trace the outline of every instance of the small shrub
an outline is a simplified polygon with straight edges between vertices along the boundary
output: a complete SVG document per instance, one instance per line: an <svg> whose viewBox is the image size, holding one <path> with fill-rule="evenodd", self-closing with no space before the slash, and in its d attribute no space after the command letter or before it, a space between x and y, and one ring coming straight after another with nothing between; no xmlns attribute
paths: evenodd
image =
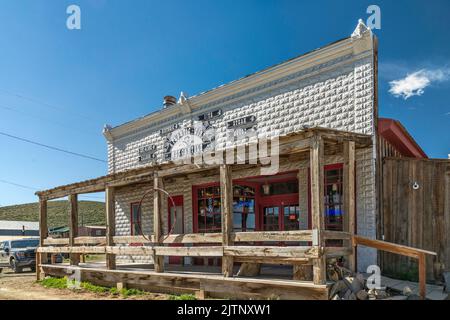
<svg viewBox="0 0 450 320"><path fill-rule="evenodd" d="M125 298L132 296L144 295L146 292L141 290L135 289L125 289L119 290L113 286L112 288L95 285L89 282L81 282L80 287L82 290L99 294L109 294L117 296L117 295L121 295ZM67 277L58 278L49 277L37 282L43 286L47 288L67 289L69 281ZM193 300L186 298L182 298L178 300ZM75 285L75 280L73 280L73 281Z"/></svg>
<svg viewBox="0 0 450 320"><path fill-rule="evenodd" d="M106 293L110 291L110 288L99 286L93 284L88 282L82 282L80 287L88 291L96 293Z"/></svg>
<svg viewBox="0 0 450 320"><path fill-rule="evenodd" d="M132 296L144 295L145 293L144 291L136 289L127 289L123 288L125 289L120 290L120 294L125 298L129 298L127 297ZM113 289L115 289L114 287Z"/></svg>
<svg viewBox="0 0 450 320"><path fill-rule="evenodd" d="M195 296L191 294L182 294L180 295L172 295L168 298L171 300L197 300Z"/></svg>
<svg viewBox="0 0 450 320"><path fill-rule="evenodd" d="M67 288L67 277L61 278L55 278L49 277L39 281L39 283L43 286L47 288L52 288L63 289Z"/></svg>

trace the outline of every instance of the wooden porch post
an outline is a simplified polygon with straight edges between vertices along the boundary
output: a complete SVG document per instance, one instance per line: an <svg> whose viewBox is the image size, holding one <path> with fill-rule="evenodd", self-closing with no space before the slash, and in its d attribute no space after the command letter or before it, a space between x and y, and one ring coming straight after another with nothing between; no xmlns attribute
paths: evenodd
<svg viewBox="0 0 450 320"><path fill-rule="evenodd" d="M344 231L349 232L353 236L355 232L355 184L355 141L344 141L343 150L344 155L343 180L343 185L344 219ZM352 241L345 241L345 245L352 248L352 254L348 256L349 262L348 266L351 271L356 272L356 255L355 248Z"/></svg>
<svg viewBox="0 0 450 320"><path fill-rule="evenodd" d="M154 174L154 220L153 227L154 231L155 243L162 246L162 202L160 189L164 188L163 182L162 178L159 177L157 171ZM156 272L164 272L164 256L159 256L153 255L154 263L154 268Z"/></svg>
<svg viewBox="0 0 450 320"><path fill-rule="evenodd" d="M106 231L106 246L113 246L114 244L113 238L115 235L115 189L112 187L107 187L105 190L106 214L106 222L107 226ZM106 254L106 265L108 270L116 269L116 256L113 254Z"/></svg>
<svg viewBox="0 0 450 320"><path fill-rule="evenodd" d="M40 243L40 247L44 247L44 241L48 236L47 212L47 201L40 198L39 201L39 206L40 210L39 217ZM48 254L44 253L37 253L36 262L36 278L38 281L43 279L45 275L41 271L40 264L46 264L48 261Z"/></svg>
<svg viewBox="0 0 450 320"><path fill-rule="evenodd" d="M222 224L222 246L229 246L233 244L233 239L232 241L231 235L233 228L233 210L232 212L233 204L232 181L231 169L230 166L225 164L220 164L220 180L221 202ZM225 277L229 277L233 276L233 257L227 256L222 256L222 272Z"/></svg>
<svg viewBox="0 0 450 320"><path fill-rule="evenodd" d="M326 284L326 259L324 255L322 255L324 245L322 238L322 230L324 230L324 159L323 161L324 143L322 137L317 133L311 138L310 153L310 160L311 182L310 186L311 192L312 230L313 228L315 235L313 245L319 247L320 257L313 260L313 278L314 284Z"/></svg>
<svg viewBox="0 0 450 320"><path fill-rule="evenodd" d="M419 294L421 298L421 299L425 300L426 298L426 255L423 253L419 253L421 254L418 254L419 284Z"/></svg>
<svg viewBox="0 0 450 320"><path fill-rule="evenodd" d="M68 196L69 204L69 246L71 247L75 246L74 238L78 236L78 198L77 194L72 194ZM78 265L80 261L80 254L70 254L70 264L73 265Z"/></svg>

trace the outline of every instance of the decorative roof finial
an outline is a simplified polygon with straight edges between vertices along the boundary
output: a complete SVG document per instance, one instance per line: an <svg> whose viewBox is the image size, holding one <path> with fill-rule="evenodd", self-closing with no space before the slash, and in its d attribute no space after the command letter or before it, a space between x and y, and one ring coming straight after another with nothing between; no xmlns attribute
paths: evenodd
<svg viewBox="0 0 450 320"><path fill-rule="evenodd" d="M103 131L103 132L107 132L111 130L112 128L112 126L108 124L104 124Z"/></svg>
<svg viewBox="0 0 450 320"><path fill-rule="evenodd" d="M364 23L362 19L358 19L358 24L353 32L351 36L353 38L360 38L367 32L371 32L370 28L367 27Z"/></svg>
<svg viewBox="0 0 450 320"><path fill-rule="evenodd" d="M178 103L183 104L187 99L186 94L182 91L181 90L180 96L178 100Z"/></svg>

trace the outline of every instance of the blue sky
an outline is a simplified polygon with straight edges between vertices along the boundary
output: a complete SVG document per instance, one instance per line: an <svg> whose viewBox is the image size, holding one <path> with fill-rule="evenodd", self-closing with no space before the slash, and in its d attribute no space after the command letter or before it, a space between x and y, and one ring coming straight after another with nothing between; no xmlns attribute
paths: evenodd
<svg viewBox="0 0 450 320"><path fill-rule="evenodd" d="M450 1L253 1L217 1L84 0L57 1L29 0L0 0L0 131L106 160L106 144L101 132L104 123L117 125L153 111L161 106L163 96L167 94L178 96L181 90L192 95L267 67L350 35L359 18L368 19L366 9L371 3L381 7L381 30L374 30L379 39L380 116L398 118L412 134L430 157L445 159L450 152L450 85L449 76L450 60L449 21ZM37 201L33 190L1 182L7 181L33 188L43 189L103 175L107 171L105 163L81 158L35 146L0 135L0 206ZM66 9L71 3L81 7L81 30L67 30L66 25ZM390 93L390 81L404 79L395 87L402 93L397 97ZM405 90L414 90L415 94L404 100Z"/></svg>

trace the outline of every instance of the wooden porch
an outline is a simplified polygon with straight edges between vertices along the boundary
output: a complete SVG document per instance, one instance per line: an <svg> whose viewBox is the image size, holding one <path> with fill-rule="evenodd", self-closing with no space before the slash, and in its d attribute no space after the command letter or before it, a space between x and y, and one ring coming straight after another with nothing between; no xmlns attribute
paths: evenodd
<svg viewBox="0 0 450 320"><path fill-rule="evenodd" d="M40 200L40 222L41 240L37 258L37 277L41 280L45 275L66 276L74 266L79 266L82 280L113 286L120 283L153 291L164 291L199 292L203 295L240 298L269 298L275 296L284 299L327 299L326 258L345 256L349 269L355 270L355 248L359 240L364 245L371 245L354 236L355 230L355 149L371 146L372 136L319 128L315 128L280 138L278 146L271 144L271 148L278 148L279 157L301 156L309 158L312 230L240 232L233 232L233 220L232 171L263 165L252 158L251 146L246 146L246 158L243 164L228 164L206 165L168 163L135 169L36 193ZM162 230L162 206L164 185L173 177L180 176L193 172L218 176L220 181L222 225L222 233L164 234ZM147 235L133 236L115 236L115 191L117 187L153 182L153 232ZM324 154L340 154L344 157L344 231L329 231L324 229ZM78 237L77 194L105 191L106 203L107 237ZM70 238L62 239L47 238L47 200L69 196L69 215ZM164 256L207 257L222 257L221 272L212 274L182 272L164 264ZM251 277L236 277L234 263L281 265L293 265L290 279L278 279L259 276ZM149 256L154 261L151 272L147 269L131 270L116 263L116 255ZM79 263L82 254L106 254L106 265L101 268ZM53 253L70 253L70 266L49 264L48 256ZM307 242L307 246L286 246L248 245L248 242ZM343 247L330 247L326 245L326 240L343 240ZM176 243L196 245L179 247L167 246ZM237 150L233 149L232 153L237 160ZM129 246L138 242L142 246Z"/></svg>

